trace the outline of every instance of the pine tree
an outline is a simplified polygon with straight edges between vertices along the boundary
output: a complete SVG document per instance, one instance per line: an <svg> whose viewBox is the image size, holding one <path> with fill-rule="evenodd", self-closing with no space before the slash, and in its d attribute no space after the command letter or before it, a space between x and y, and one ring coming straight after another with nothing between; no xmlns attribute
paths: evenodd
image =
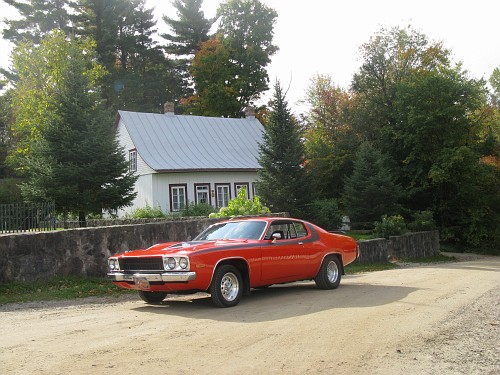
<svg viewBox="0 0 500 375"><path fill-rule="evenodd" d="M401 187L395 183L395 179L391 171L387 166L387 162L382 154L368 143L363 143L359 149L354 162L354 169L352 175L345 180L343 200L345 205L345 209L352 222L373 222L381 219L382 215L393 215L399 213L400 206L398 204L398 200L402 195Z"/></svg>
<svg viewBox="0 0 500 375"><path fill-rule="evenodd" d="M22 2L14 0L4 0L4 2L16 8L22 18L14 20L3 20L7 26L2 32L4 38L16 44L27 40L38 44L43 36L53 30L58 29L62 30L68 35L71 30L70 16L68 12L68 6L72 0L32 0L28 2Z"/></svg>
<svg viewBox="0 0 500 375"><path fill-rule="evenodd" d="M209 32L214 20L205 18L204 13L200 8L204 0L174 0L171 2L177 11L177 20L167 16L163 16L163 20L172 30L172 34L162 34L163 38L170 42L165 48L166 52L180 57L185 56L192 57L200 47L201 43L209 39Z"/></svg>
<svg viewBox="0 0 500 375"><path fill-rule="evenodd" d="M311 199L304 168L305 161L301 130L289 109L281 85L277 82L274 88L274 93L268 122L263 135L263 142L260 146L259 162L263 170L259 171L258 193L264 202L275 212L289 212L294 216L300 216L305 212L306 203Z"/></svg>
<svg viewBox="0 0 500 375"><path fill-rule="evenodd" d="M174 99L177 94L177 89L180 79L176 79L172 63L167 60L162 50L153 39L153 35L156 31L156 21L154 21L153 9L147 8L145 0L109 0L105 1L89 0L78 0L75 9L75 29L78 35L93 37L96 42L96 49L99 61L109 73L102 81L103 87L103 95L107 102L107 106L113 110L120 109L149 112L160 112L163 108L163 103Z"/></svg>
<svg viewBox="0 0 500 375"><path fill-rule="evenodd" d="M68 41L60 34L56 34L54 43L67 52L66 64L59 66L57 86L54 91L53 100L54 106L50 110L51 114L45 128L39 130L41 135L34 143L32 151L27 157L27 174L28 182L22 186L23 195L27 201L55 201L57 211L64 214L74 212L79 214L81 225L85 226L85 216L90 213L100 213L104 210L114 210L130 204L134 197L133 188L135 177L128 172L128 166L115 137L113 122L100 102L98 87L93 80L92 71L88 69L92 64L92 51L77 40Z"/></svg>
<svg viewBox="0 0 500 375"><path fill-rule="evenodd" d="M208 41L210 29L214 21L213 19L206 19L201 8L203 0L175 0L171 2L177 12L178 19L174 19L166 15L162 17L164 21L170 28L172 33L167 33L160 35L169 42L164 48L167 53L175 56L174 64L177 74L182 82L179 91L179 97L184 97L192 94L192 80L189 68L194 55L200 48L203 42Z"/></svg>

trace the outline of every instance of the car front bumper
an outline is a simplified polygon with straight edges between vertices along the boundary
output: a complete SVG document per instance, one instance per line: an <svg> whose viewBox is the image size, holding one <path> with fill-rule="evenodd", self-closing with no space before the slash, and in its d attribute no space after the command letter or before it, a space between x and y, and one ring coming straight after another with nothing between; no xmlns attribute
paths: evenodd
<svg viewBox="0 0 500 375"><path fill-rule="evenodd" d="M176 272L154 273L126 273L114 272L106 274L109 280L120 282L124 281L129 282L134 282L139 279L146 280L149 282L180 283L192 281L196 279L196 272Z"/></svg>

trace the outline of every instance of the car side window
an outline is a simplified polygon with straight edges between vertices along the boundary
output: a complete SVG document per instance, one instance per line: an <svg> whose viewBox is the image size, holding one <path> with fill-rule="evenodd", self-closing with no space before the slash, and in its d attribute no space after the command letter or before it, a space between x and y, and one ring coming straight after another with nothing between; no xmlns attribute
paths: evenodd
<svg viewBox="0 0 500 375"><path fill-rule="evenodd" d="M294 227L298 238L307 236L308 232L303 223L296 222L292 224Z"/></svg>
<svg viewBox="0 0 500 375"><path fill-rule="evenodd" d="M277 232L281 234L283 239L293 239L307 236L307 230L303 224L299 222L285 221L281 220L276 222L271 223L265 235L264 239L268 240L272 239L272 234Z"/></svg>
<svg viewBox="0 0 500 375"><path fill-rule="evenodd" d="M286 225L279 223L281 224L276 223L272 223L269 227L266 233L265 238L267 240L273 239L272 238L272 234L277 232L281 234L282 235L282 239L286 238L286 229L287 231Z"/></svg>

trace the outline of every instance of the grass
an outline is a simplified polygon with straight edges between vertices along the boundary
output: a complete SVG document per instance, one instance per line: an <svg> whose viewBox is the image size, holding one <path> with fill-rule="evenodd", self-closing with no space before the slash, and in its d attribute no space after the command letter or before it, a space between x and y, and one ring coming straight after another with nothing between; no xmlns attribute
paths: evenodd
<svg viewBox="0 0 500 375"><path fill-rule="evenodd" d="M388 270L397 268L399 267L395 264L391 263L381 263L361 264L355 263L349 265L345 267L345 270L346 274L353 274L370 272Z"/></svg>
<svg viewBox="0 0 500 375"><path fill-rule="evenodd" d="M353 238L357 241L362 240L370 240L374 238L373 234L370 232L347 232L347 234L348 236Z"/></svg>
<svg viewBox="0 0 500 375"><path fill-rule="evenodd" d="M131 292L115 286L109 280L102 278L72 277L59 277L46 281L0 284L0 305L9 303L54 300L62 300L84 298L90 297L117 296Z"/></svg>

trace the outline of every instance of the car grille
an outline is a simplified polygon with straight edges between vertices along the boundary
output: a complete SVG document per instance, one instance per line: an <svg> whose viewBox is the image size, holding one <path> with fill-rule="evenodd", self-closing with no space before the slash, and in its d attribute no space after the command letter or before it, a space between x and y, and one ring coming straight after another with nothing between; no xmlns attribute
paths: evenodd
<svg viewBox="0 0 500 375"><path fill-rule="evenodd" d="M143 257L139 257L137 258L132 257L128 258L124 258L120 259L120 269L124 271L164 271L163 258L161 257L149 257L151 258Z"/></svg>

